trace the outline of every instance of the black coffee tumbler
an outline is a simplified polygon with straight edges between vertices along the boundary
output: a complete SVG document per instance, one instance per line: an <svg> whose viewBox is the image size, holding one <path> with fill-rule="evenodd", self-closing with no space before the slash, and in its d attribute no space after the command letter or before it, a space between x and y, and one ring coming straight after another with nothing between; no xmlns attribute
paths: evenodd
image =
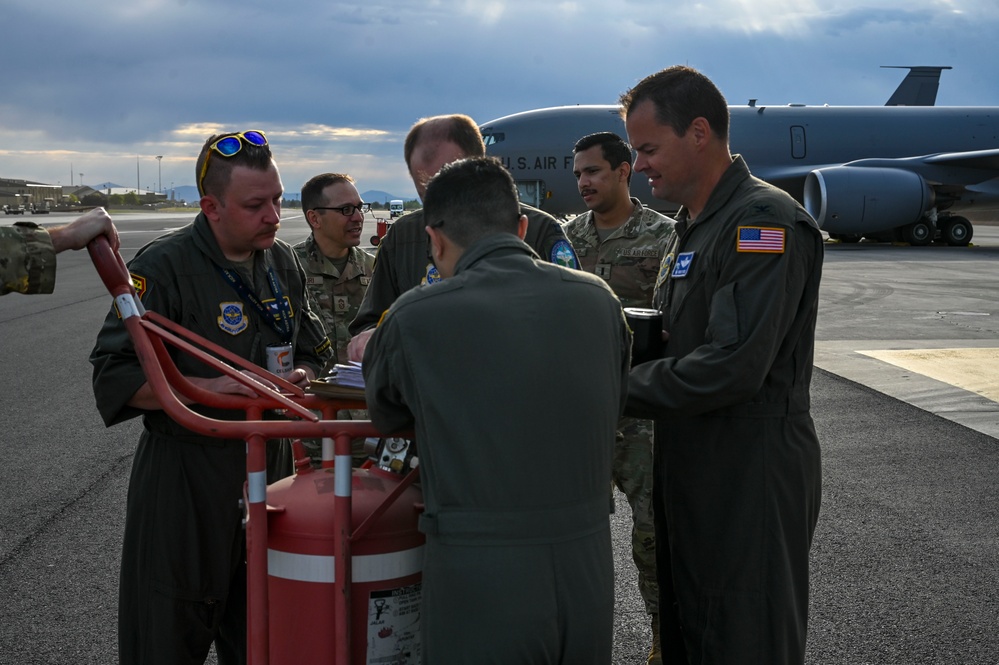
<svg viewBox="0 0 999 665"><path fill-rule="evenodd" d="M663 346L662 341L662 314L658 309L626 307L624 311L627 322L633 333L632 352L632 366L660 358Z"/></svg>

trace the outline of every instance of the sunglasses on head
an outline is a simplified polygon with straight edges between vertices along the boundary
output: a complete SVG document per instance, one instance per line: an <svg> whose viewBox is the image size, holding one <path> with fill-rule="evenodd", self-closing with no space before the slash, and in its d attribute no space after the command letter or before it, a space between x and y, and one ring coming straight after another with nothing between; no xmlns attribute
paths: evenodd
<svg viewBox="0 0 999 665"><path fill-rule="evenodd" d="M228 158L233 156L240 152L244 144L256 146L267 146L268 142L264 133L258 130L250 130L223 137L215 141L210 145L201 169L198 181L198 188L199 194L204 195L203 182L206 175L211 154L216 151L220 156Z"/></svg>

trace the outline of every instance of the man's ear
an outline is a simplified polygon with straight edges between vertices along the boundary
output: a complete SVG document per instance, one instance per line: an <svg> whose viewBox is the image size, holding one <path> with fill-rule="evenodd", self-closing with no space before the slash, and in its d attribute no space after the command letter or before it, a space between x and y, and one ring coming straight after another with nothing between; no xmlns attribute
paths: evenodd
<svg viewBox="0 0 999 665"><path fill-rule="evenodd" d="M318 229L320 224L319 221L319 213L315 210L308 210L305 214L306 219L309 226L313 229Z"/></svg>
<svg viewBox="0 0 999 665"><path fill-rule="evenodd" d="M617 169L619 177L619 182L628 182L632 170L632 166L630 162L622 162Z"/></svg>
<svg viewBox="0 0 999 665"><path fill-rule="evenodd" d="M440 229L429 226L425 226L426 230L428 234L431 245L432 256L435 262L439 261L444 254L446 250L445 246L446 242Z"/></svg>
<svg viewBox="0 0 999 665"><path fill-rule="evenodd" d="M699 116L693 120L687 132L692 132L696 147L701 147L707 144L711 138L712 132L710 124L706 118Z"/></svg>
<svg viewBox="0 0 999 665"><path fill-rule="evenodd" d="M202 211L211 222L218 222L220 218L220 212L219 210L222 206L215 196L205 194L200 200L200 206Z"/></svg>
<svg viewBox="0 0 999 665"><path fill-rule="evenodd" d="M519 218L518 223L517 232L517 236L522 240L525 238L528 225L528 220L527 216L522 214Z"/></svg>

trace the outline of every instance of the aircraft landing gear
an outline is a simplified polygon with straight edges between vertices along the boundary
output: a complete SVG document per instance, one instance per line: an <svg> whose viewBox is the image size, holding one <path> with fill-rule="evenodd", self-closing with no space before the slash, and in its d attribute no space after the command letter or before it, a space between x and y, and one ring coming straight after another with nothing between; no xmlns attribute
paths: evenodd
<svg viewBox="0 0 999 665"><path fill-rule="evenodd" d="M973 227L971 222L966 218L959 216L952 216L945 221L941 227L941 237L949 246L968 246L973 236Z"/></svg>
<svg viewBox="0 0 999 665"><path fill-rule="evenodd" d="M925 246L932 242L934 235L934 229L928 221L922 219L918 221L902 228L902 239L906 242L913 246Z"/></svg>

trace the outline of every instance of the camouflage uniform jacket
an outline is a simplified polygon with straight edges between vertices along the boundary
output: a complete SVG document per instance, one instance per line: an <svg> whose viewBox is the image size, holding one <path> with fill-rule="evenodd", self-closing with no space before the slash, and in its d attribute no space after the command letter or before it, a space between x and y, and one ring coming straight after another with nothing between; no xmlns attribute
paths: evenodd
<svg viewBox="0 0 999 665"><path fill-rule="evenodd" d="M356 315L368 285L373 270L374 256L357 247L349 248L349 259L342 275L329 259L323 255L315 241L314 235L310 235L306 240L293 246L307 273L307 289L323 322L328 337L334 346L337 362L344 363L348 361L347 344L351 337L347 327Z"/></svg>
<svg viewBox="0 0 999 665"><path fill-rule="evenodd" d="M636 198L632 198L634 209L627 222L615 230L603 241L599 241L591 210L580 215L563 225L566 235L572 244L583 270L597 275L605 280L619 298L623 307L650 307L661 260L668 240L673 232L674 220L642 205Z"/></svg>
<svg viewBox="0 0 999 665"><path fill-rule="evenodd" d="M19 222L11 226L0 227L0 295L15 292L26 294L48 294L53 293L55 282L56 255L50 238L47 232L39 226L30 222Z"/></svg>

